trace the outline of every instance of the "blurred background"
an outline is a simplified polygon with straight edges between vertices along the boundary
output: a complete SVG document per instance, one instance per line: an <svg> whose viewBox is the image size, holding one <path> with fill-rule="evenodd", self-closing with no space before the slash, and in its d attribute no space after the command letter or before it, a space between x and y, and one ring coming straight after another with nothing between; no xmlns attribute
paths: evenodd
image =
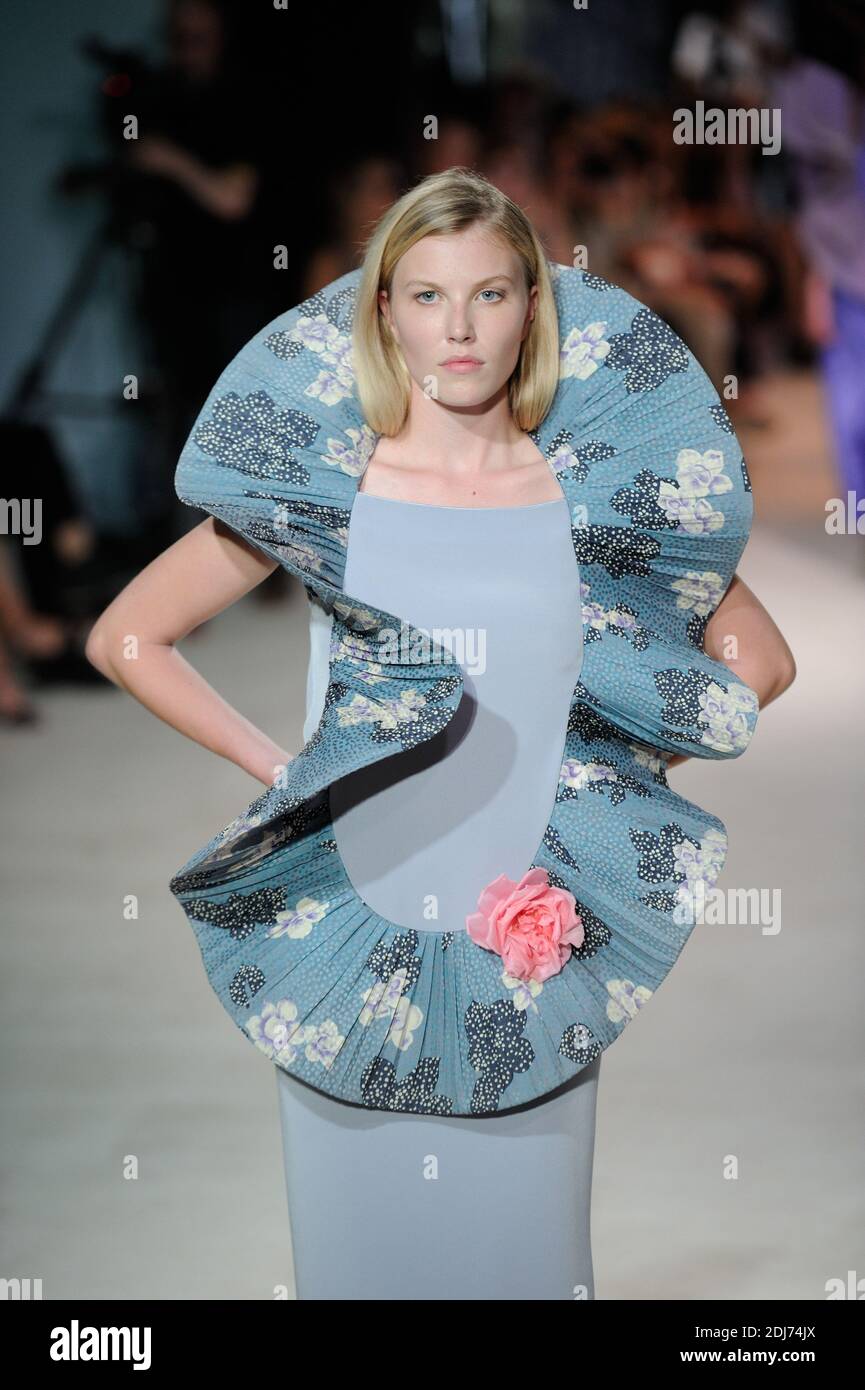
<svg viewBox="0 0 865 1390"><path fill-rule="evenodd" d="M2 15L4 323L0 428L6 525L0 533L0 754L3 764L4 955L3 1076L6 1276L43 1277L45 1297L268 1298L293 1282L273 1077L208 991L193 937L167 889L169 875L258 792L246 775L181 738L103 678L82 656L91 622L146 563L202 517L174 497L173 468L207 393L230 358L266 322L359 263L361 240L388 206L423 174L463 164L483 172L527 211L553 261L578 264L627 288L680 332L717 386L743 446L754 490L755 527L739 571L784 631L799 666L795 686L765 713L745 759L675 768L670 785L722 817L731 837L725 884L781 895L782 928L700 926L665 987L664 1001L606 1055L599 1100L593 1227L598 1298L826 1298L826 1281L863 1266L861 943L862 642L865 613L865 4L850 2L644 0L406 0L398 6L263 4L210 0L6 4ZM288 749L302 746L307 608L302 589L281 571L188 640L187 655L226 697ZM674 112L698 105L774 111L778 144L677 142ZM40 537L12 499L42 498ZM123 1180L126 1155L140 1156L139 1181ZM740 1159L735 1182L721 1171L728 1154Z"/></svg>

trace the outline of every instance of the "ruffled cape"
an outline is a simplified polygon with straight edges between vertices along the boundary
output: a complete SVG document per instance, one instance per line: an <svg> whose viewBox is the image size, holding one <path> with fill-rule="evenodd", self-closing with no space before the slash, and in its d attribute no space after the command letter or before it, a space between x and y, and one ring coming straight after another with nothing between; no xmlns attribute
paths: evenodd
<svg viewBox="0 0 865 1390"><path fill-rule="evenodd" d="M555 473L569 506L583 601L584 659L571 704L549 822L531 864L575 896L586 934L561 971L541 985L507 976L498 955L477 945L463 929L419 933L379 916L355 892L338 852L329 812L329 787L338 778L432 737L449 722L461 700L464 674L450 652L400 618L343 592L349 521L359 481L378 439L359 408L352 367L351 330L359 270L348 273L263 328L226 367L204 405L177 464L175 486L180 499L218 518L285 567L333 617L328 689L319 726L282 775L178 870L169 885L195 931L209 982L237 1026L275 1064L333 1097L377 1109L451 1116L486 1114L524 1103L559 1087L614 1042L667 976L695 924L694 905L724 867L727 843L723 822L669 789L664 768L673 752L711 759L737 757L748 745L759 713L756 693L701 649L705 626L727 589L751 529L752 497L746 465L728 417L709 379L681 338L653 310L602 278L554 262L550 268L561 330L560 378L552 408L531 436ZM396 630L407 634L406 663L380 662L382 639Z"/></svg>

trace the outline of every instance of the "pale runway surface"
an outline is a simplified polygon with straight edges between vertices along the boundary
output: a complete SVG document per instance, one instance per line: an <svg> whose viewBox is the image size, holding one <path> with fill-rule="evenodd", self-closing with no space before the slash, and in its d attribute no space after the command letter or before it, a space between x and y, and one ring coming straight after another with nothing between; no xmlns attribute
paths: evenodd
<svg viewBox="0 0 865 1390"><path fill-rule="evenodd" d="M839 490L820 455L821 433L794 428L811 410L808 379L795 378L768 395L788 410L767 442L741 431L757 496L757 520L740 572L784 631L798 663L797 682L761 719L752 746L740 760L684 764L669 774L674 789L722 817L731 841L721 889L780 890L781 929L771 935L758 924L698 925L658 995L605 1056L598 1101L592 1232L597 1299L823 1299L827 1279L863 1269L862 854L865 579L862 538L826 536L822 501ZM206 982L194 934L167 886L172 873L263 789L259 782L179 736L118 690L38 695L46 717L41 730L0 733L3 768L3 1276L43 1279L43 1298L271 1299L294 1286L273 1065L232 1024ZM241 602L183 645L182 652L231 702L293 752L300 747L306 672L306 599L296 585L289 605ZM124 908L130 894L138 900L137 920ZM775 489L789 483L781 507Z"/></svg>

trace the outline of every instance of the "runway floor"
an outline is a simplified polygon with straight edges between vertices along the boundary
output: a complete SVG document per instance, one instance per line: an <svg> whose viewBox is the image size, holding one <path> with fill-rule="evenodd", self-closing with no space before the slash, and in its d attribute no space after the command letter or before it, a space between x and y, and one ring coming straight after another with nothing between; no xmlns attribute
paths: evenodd
<svg viewBox="0 0 865 1390"><path fill-rule="evenodd" d="M720 887L781 891L781 929L773 935L755 925L699 926L650 1007L606 1054L599 1090L592 1229L598 1299L824 1299L826 1280L863 1267L863 963L862 859L865 572L862 537L826 535L823 502L840 491L826 454L816 383L803 374L772 383L766 394L770 430L740 432L754 483L758 519L739 571L787 636L799 666L795 686L764 712L750 750L738 761L683 765L671 773L671 785L727 823L731 849ZM178 735L114 688L38 695L46 717L38 730L0 732L3 779L2 1159L4 1275L43 1279L43 1298L269 1299L293 1292L292 1261L273 1066L231 1024L206 982L195 938L167 885L172 872L262 789L247 775ZM288 603L241 602L182 645L183 654L234 704L291 750L300 748L306 670L291 654L305 649L306 599L297 586Z"/></svg>

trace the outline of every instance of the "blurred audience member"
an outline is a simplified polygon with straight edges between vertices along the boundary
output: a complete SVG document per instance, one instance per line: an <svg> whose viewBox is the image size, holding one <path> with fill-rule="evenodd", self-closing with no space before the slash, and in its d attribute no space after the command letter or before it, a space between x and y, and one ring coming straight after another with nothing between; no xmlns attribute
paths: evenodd
<svg viewBox="0 0 865 1390"><path fill-rule="evenodd" d="M859 499L865 497L865 393L863 379L865 359L865 93L850 78L821 62L795 57L777 74L776 101L781 106L785 148L793 157L799 203L796 222L801 248L809 268L802 305L806 332L819 351L842 485Z"/></svg>
<svg viewBox="0 0 865 1390"><path fill-rule="evenodd" d="M479 127L469 119L456 115L446 115L439 118L436 138L425 138L424 131L414 143L412 153L416 181L429 174L439 172L454 166L463 166L474 169L479 169L484 147L484 137Z"/></svg>
<svg viewBox="0 0 865 1390"><path fill-rule="evenodd" d="M383 156L370 156L333 173L328 180L330 236L311 257L305 272L303 294L309 295L358 266L362 258L363 244L376 222L401 194L401 179L397 161Z"/></svg>
<svg viewBox="0 0 865 1390"><path fill-rule="evenodd" d="M218 0L168 0L166 22L167 62L146 86L140 104L139 139L129 142L128 163L150 181L148 208L149 245L143 246L139 313L148 330L159 379L162 468L154 482L166 505L179 517L172 486L176 460L209 390L229 360L260 325L261 312L250 287L258 281L251 270L248 253L248 226L260 179L256 165L261 134L256 128L250 88L229 70L225 10Z"/></svg>
<svg viewBox="0 0 865 1390"><path fill-rule="evenodd" d="M29 724L38 722L39 714L16 668L20 664L29 674L32 680L40 684L109 684L91 665L83 655L84 636L75 623L64 617L34 609L19 581L8 542L0 543L0 723Z"/></svg>

